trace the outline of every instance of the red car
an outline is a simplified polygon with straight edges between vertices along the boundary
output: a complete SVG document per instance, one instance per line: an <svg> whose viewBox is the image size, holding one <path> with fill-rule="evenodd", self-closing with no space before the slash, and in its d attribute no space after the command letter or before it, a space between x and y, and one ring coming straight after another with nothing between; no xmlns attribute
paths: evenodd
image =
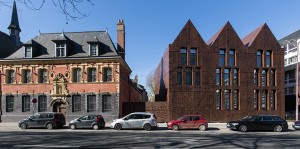
<svg viewBox="0 0 300 149"><path fill-rule="evenodd" d="M181 117L176 120L169 121L167 125L168 129L171 129L176 131L180 129L200 129L198 130L203 131L207 129L208 125L207 121L201 116L199 115L186 115Z"/></svg>

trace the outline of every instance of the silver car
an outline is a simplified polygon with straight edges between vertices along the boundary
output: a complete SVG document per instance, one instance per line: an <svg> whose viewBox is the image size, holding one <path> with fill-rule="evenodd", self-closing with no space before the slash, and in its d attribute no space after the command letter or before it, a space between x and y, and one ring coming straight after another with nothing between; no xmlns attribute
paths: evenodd
<svg viewBox="0 0 300 149"><path fill-rule="evenodd" d="M157 126L156 116L154 114L145 112L134 112L136 113L131 113L126 116L122 118L113 120L113 121L111 124L111 128L113 128L116 130L126 129L131 128L141 128L148 131L152 129L152 128L156 128Z"/></svg>

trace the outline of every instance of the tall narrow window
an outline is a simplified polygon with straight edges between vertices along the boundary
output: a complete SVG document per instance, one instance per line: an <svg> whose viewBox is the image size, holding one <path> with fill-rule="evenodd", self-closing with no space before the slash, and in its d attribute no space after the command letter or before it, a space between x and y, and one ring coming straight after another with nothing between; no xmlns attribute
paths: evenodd
<svg viewBox="0 0 300 149"><path fill-rule="evenodd" d="M221 99L220 90L216 90L216 110L221 110L221 104L220 106L221 102Z"/></svg>
<svg viewBox="0 0 300 149"><path fill-rule="evenodd" d="M235 50L231 49L229 51L229 66L235 66Z"/></svg>
<svg viewBox="0 0 300 149"><path fill-rule="evenodd" d="M271 91L270 98L270 110L275 110L275 91Z"/></svg>
<svg viewBox="0 0 300 149"><path fill-rule="evenodd" d="M90 112L96 111L96 96L94 95L88 95L87 98L87 111Z"/></svg>
<svg viewBox="0 0 300 149"><path fill-rule="evenodd" d="M240 69L235 68L234 71L233 78L234 76L233 81L234 86L235 85L238 85L238 70Z"/></svg>
<svg viewBox="0 0 300 149"><path fill-rule="evenodd" d="M262 70L261 81L261 85L263 86L267 86L267 70Z"/></svg>
<svg viewBox="0 0 300 149"><path fill-rule="evenodd" d="M111 100L111 96L109 95L103 95L102 98L102 112L108 112L112 111Z"/></svg>
<svg viewBox="0 0 300 149"><path fill-rule="evenodd" d="M90 46L90 56L97 56L98 50L98 44L96 43L91 43Z"/></svg>
<svg viewBox="0 0 300 149"><path fill-rule="evenodd" d="M234 90L233 93L233 109L235 110L239 110L239 103L238 90Z"/></svg>
<svg viewBox="0 0 300 149"><path fill-rule="evenodd" d="M15 82L15 71L13 70L8 70L7 73L7 84L11 84Z"/></svg>
<svg viewBox="0 0 300 149"><path fill-rule="evenodd" d="M216 70L216 85L221 85L221 77L220 70L218 67Z"/></svg>
<svg viewBox="0 0 300 149"><path fill-rule="evenodd" d="M31 71L27 69L28 70L23 70L22 73L23 71L22 76L22 83L30 83L31 79Z"/></svg>
<svg viewBox="0 0 300 149"><path fill-rule="evenodd" d="M79 95L73 95L72 98L72 112L80 112L81 110L81 96Z"/></svg>
<svg viewBox="0 0 300 149"><path fill-rule="evenodd" d="M269 51L266 51L265 55L266 63L266 67L271 67L272 63L272 60L271 55L272 51L268 50Z"/></svg>
<svg viewBox="0 0 300 149"><path fill-rule="evenodd" d="M39 74L39 78L38 82L41 83L46 83L48 79L48 73L46 69L40 69L39 72L38 76Z"/></svg>
<svg viewBox="0 0 300 149"><path fill-rule="evenodd" d="M182 69L183 68L179 67L177 69L177 85L182 85Z"/></svg>
<svg viewBox="0 0 300 149"><path fill-rule="evenodd" d="M224 102L225 110L230 110L230 91L229 90L225 90L224 93Z"/></svg>
<svg viewBox="0 0 300 149"><path fill-rule="evenodd" d="M187 65L187 49L183 48L181 49L180 50L180 64L183 65Z"/></svg>
<svg viewBox="0 0 300 149"><path fill-rule="evenodd" d="M224 69L224 85L230 85L230 69Z"/></svg>
<svg viewBox="0 0 300 149"><path fill-rule="evenodd" d="M26 95L25 95L23 96L22 97L22 112L26 112L30 111L30 96Z"/></svg>
<svg viewBox="0 0 300 149"><path fill-rule="evenodd" d="M192 85L192 68L186 68L186 85Z"/></svg>
<svg viewBox="0 0 300 149"><path fill-rule="evenodd" d="M14 110L14 96L6 96L6 112L13 112Z"/></svg>
<svg viewBox="0 0 300 149"><path fill-rule="evenodd" d="M39 95L41 96L38 96L38 112L43 112L47 111L47 96L43 95Z"/></svg>
<svg viewBox="0 0 300 149"><path fill-rule="evenodd" d="M32 47L30 46L26 47L25 48L25 58L31 58L32 56Z"/></svg>
<svg viewBox="0 0 300 149"><path fill-rule="evenodd" d="M56 43L56 57L63 57L67 54L65 53L66 51L66 44L64 43Z"/></svg>
<svg viewBox="0 0 300 149"><path fill-rule="evenodd" d="M96 82L96 68L89 68L88 71L88 82Z"/></svg>
<svg viewBox="0 0 300 149"><path fill-rule="evenodd" d="M258 91L256 90L254 90L254 97L253 102L254 106L254 110L258 110Z"/></svg>
<svg viewBox="0 0 300 149"><path fill-rule="evenodd" d="M200 68L195 68L195 85L200 85L201 81L200 70Z"/></svg>
<svg viewBox="0 0 300 149"><path fill-rule="evenodd" d="M197 49L193 48L191 49L190 50L190 65L197 65Z"/></svg>
<svg viewBox="0 0 300 149"><path fill-rule="evenodd" d="M73 71L73 82L80 82L81 80L81 69L79 68L74 68Z"/></svg>
<svg viewBox="0 0 300 149"><path fill-rule="evenodd" d="M257 52L257 66L258 68L262 66L262 52L263 51L259 50Z"/></svg>
<svg viewBox="0 0 300 149"><path fill-rule="evenodd" d="M254 85L257 86L258 86L258 69L254 69L254 79L253 77L254 81Z"/></svg>
<svg viewBox="0 0 300 149"><path fill-rule="evenodd" d="M262 92L261 102L261 106L262 110L267 110L267 92L268 91L264 90Z"/></svg>
<svg viewBox="0 0 300 149"><path fill-rule="evenodd" d="M270 86L275 86L275 70L271 70L270 75Z"/></svg>
<svg viewBox="0 0 300 149"><path fill-rule="evenodd" d="M103 69L103 82L111 82L112 80L112 68L108 67L107 67Z"/></svg>
<svg viewBox="0 0 300 149"><path fill-rule="evenodd" d="M225 64L225 50L223 49L222 48L219 52L219 57L220 67L223 67Z"/></svg>

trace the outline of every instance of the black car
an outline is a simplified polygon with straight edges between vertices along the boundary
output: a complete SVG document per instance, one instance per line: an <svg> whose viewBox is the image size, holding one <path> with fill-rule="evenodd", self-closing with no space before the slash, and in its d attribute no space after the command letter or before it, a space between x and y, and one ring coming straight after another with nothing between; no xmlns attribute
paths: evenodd
<svg viewBox="0 0 300 149"><path fill-rule="evenodd" d="M237 121L229 121L227 124L227 128L229 128L233 130L238 130L244 132L250 130L257 130L261 131L266 130L272 130L276 132L286 131L288 129L288 125L287 121L276 115L253 115L251 116L247 116Z"/></svg>
<svg viewBox="0 0 300 149"><path fill-rule="evenodd" d="M92 128L96 130L98 130L100 128L104 128L105 126L105 122L102 116L100 115L84 115L86 116L82 116L71 121L70 120L69 126L71 129L82 128Z"/></svg>
<svg viewBox="0 0 300 149"><path fill-rule="evenodd" d="M34 114L27 118L20 121L19 121L18 125L21 129L34 128L45 128L49 129L56 128L61 128L66 124L64 115L60 113L52 112L40 112L42 113L38 113Z"/></svg>

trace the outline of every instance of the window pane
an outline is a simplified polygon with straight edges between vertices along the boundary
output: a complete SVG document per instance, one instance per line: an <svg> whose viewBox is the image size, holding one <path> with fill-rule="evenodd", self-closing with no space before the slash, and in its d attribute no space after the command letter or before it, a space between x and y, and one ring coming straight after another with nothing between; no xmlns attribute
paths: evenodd
<svg viewBox="0 0 300 149"><path fill-rule="evenodd" d="M112 69L108 67L106 68L104 68L103 71L103 82L111 82L112 80Z"/></svg>
<svg viewBox="0 0 300 149"><path fill-rule="evenodd" d="M79 95L73 95L72 98L72 112L80 112L81 110L81 96Z"/></svg>
<svg viewBox="0 0 300 149"><path fill-rule="evenodd" d="M88 108L87 106L87 111L90 112L96 111L96 96L94 95L88 95L87 98L87 102L88 106L87 104Z"/></svg>
<svg viewBox="0 0 300 149"><path fill-rule="evenodd" d="M271 51L266 51L266 67L271 67Z"/></svg>
<svg viewBox="0 0 300 149"><path fill-rule="evenodd" d="M239 104L238 91L236 90L234 90L233 95L233 106L234 110L239 110Z"/></svg>
<svg viewBox="0 0 300 149"><path fill-rule="evenodd" d="M22 112L26 112L30 111L30 96L25 95L27 96L22 96Z"/></svg>
<svg viewBox="0 0 300 149"><path fill-rule="evenodd" d="M29 58L33 56L31 56L32 54L31 55L32 48L33 47L25 47L25 58Z"/></svg>
<svg viewBox="0 0 300 149"><path fill-rule="evenodd" d="M90 55L92 56L96 56L97 54L98 45L95 43L91 44L90 45L90 53L91 51Z"/></svg>
<svg viewBox="0 0 300 149"><path fill-rule="evenodd" d="M43 112L47 111L47 97L44 95L40 95L42 96L38 96L38 110L39 112Z"/></svg>
<svg viewBox="0 0 300 149"><path fill-rule="evenodd" d="M256 69L254 69L254 85L257 86L258 84L258 70Z"/></svg>
<svg viewBox="0 0 300 149"><path fill-rule="evenodd" d="M190 49L190 65L196 65L197 63L197 50L195 49Z"/></svg>
<svg viewBox="0 0 300 149"><path fill-rule="evenodd" d="M262 110L267 110L267 98L266 100L267 96L267 92L265 89L263 92L262 90L262 95L261 104Z"/></svg>
<svg viewBox="0 0 300 149"><path fill-rule="evenodd" d="M254 104L254 110L258 110L258 91L254 90L254 102L253 100Z"/></svg>
<svg viewBox="0 0 300 149"><path fill-rule="evenodd" d="M238 69L234 69L234 76L233 81L234 85L238 85Z"/></svg>
<svg viewBox="0 0 300 149"><path fill-rule="evenodd" d="M216 110L221 110L221 105L219 104L221 103L220 99L221 101L220 90L217 90L216 93Z"/></svg>
<svg viewBox="0 0 300 149"><path fill-rule="evenodd" d="M23 70L23 75L22 79L23 83L30 83L31 79L31 74L30 70Z"/></svg>
<svg viewBox="0 0 300 149"><path fill-rule="evenodd" d="M219 53L219 57L220 67L224 66L225 64L225 50L223 50L221 49Z"/></svg>
<svg viewBox="0 0 300 149"><path fill-rule="evenodd" d="M88 71L88 82L96 82L96 68L89 68Z"/></svg>
<svg viewBox="0 0 300 149"><path fill-rule="evenodd" d="M108 112L112 111L111 102L111 96L109 95L103 95L102 98L102 112Z"/></svg>
<svg viewBox="0 0 300 149"><path fill-rule="evenodd" d="M271 70L270 77L270 86L275 86L275 70Z"/></svg>
<svg viewBox="0 0 300 149"><path fill-rule="evenodd" d="M220 76L221 78L220 73L220 69L216 69L216 85L221 85Z"/></svg>
<svg viewBox="0 0 300 149"><path fill-rule="evenodd" d="M187 63L187 49L180 49L180 64L182 65L186 65Z"/></svg>
<svg viewBox="0 0 300 149"><path fill-rule="evenodd" d="M275 91L271 91L270 100L270 110L275 110Z"/></svg>
<svg viewBox="0 0 300 149"><path fill-rule="evenodd" d="M267 70L262 70L261 79L261 84L262 86L266 86L267 84Z"/></svg>
<svg viewBox="0 0 300 149"><path fill-rule="evenodd" d="M257 53L257 66L258 68L262 66L262 51L258 50Z"/></svg>
<svg viewBox="0 0 300 149"><path fill-rule="evenodd" d="M186 68L186 85L192 85L192 68Z"/></svg>
<svg viewBox="0 0 300 149"><path fill-rule="evenodd" d="M81 69L79 68L74 68L73 71L73 82L80 82L81 78Z"/></svg>
<svg viewBox="0 0 300 149"><path fill-rule="evenodd" d="M229 52L229 66L235 66L235 50L231 49Z"/></svg>
<svg viewBox="0 0 300 149"><path fill-rule="evenodd" d="M230 85L230 69L224 69L224 84L226 85Z"/></svg>
<svg viewBox="0 0 300 149"><path fill-rule="evenodd" d="M224 93L224 98L225 100L224 99L225 110L230 110L230 94L229 90L225 90Z"/></svg>
<svg viewBox="0 0 300 149"><path fill-rule="evenodd" d="M8 72L7 83L10 84L14 83L15 79L15 71L13 70L8 70Z"/></svg>
<svg viewBox="0 0 300 149"><path fill-rule="evenodd" d="M45 69L40 69L39 72L39 83L46 83L48 79L48 78L47 75L48 77L47 70Z"/></svg>
<svg viewBox="0 0 300 149"><path fill-rule="evenodd" d="M6 96L6 112L13 112L14 110L14 96Z"/></svg>

